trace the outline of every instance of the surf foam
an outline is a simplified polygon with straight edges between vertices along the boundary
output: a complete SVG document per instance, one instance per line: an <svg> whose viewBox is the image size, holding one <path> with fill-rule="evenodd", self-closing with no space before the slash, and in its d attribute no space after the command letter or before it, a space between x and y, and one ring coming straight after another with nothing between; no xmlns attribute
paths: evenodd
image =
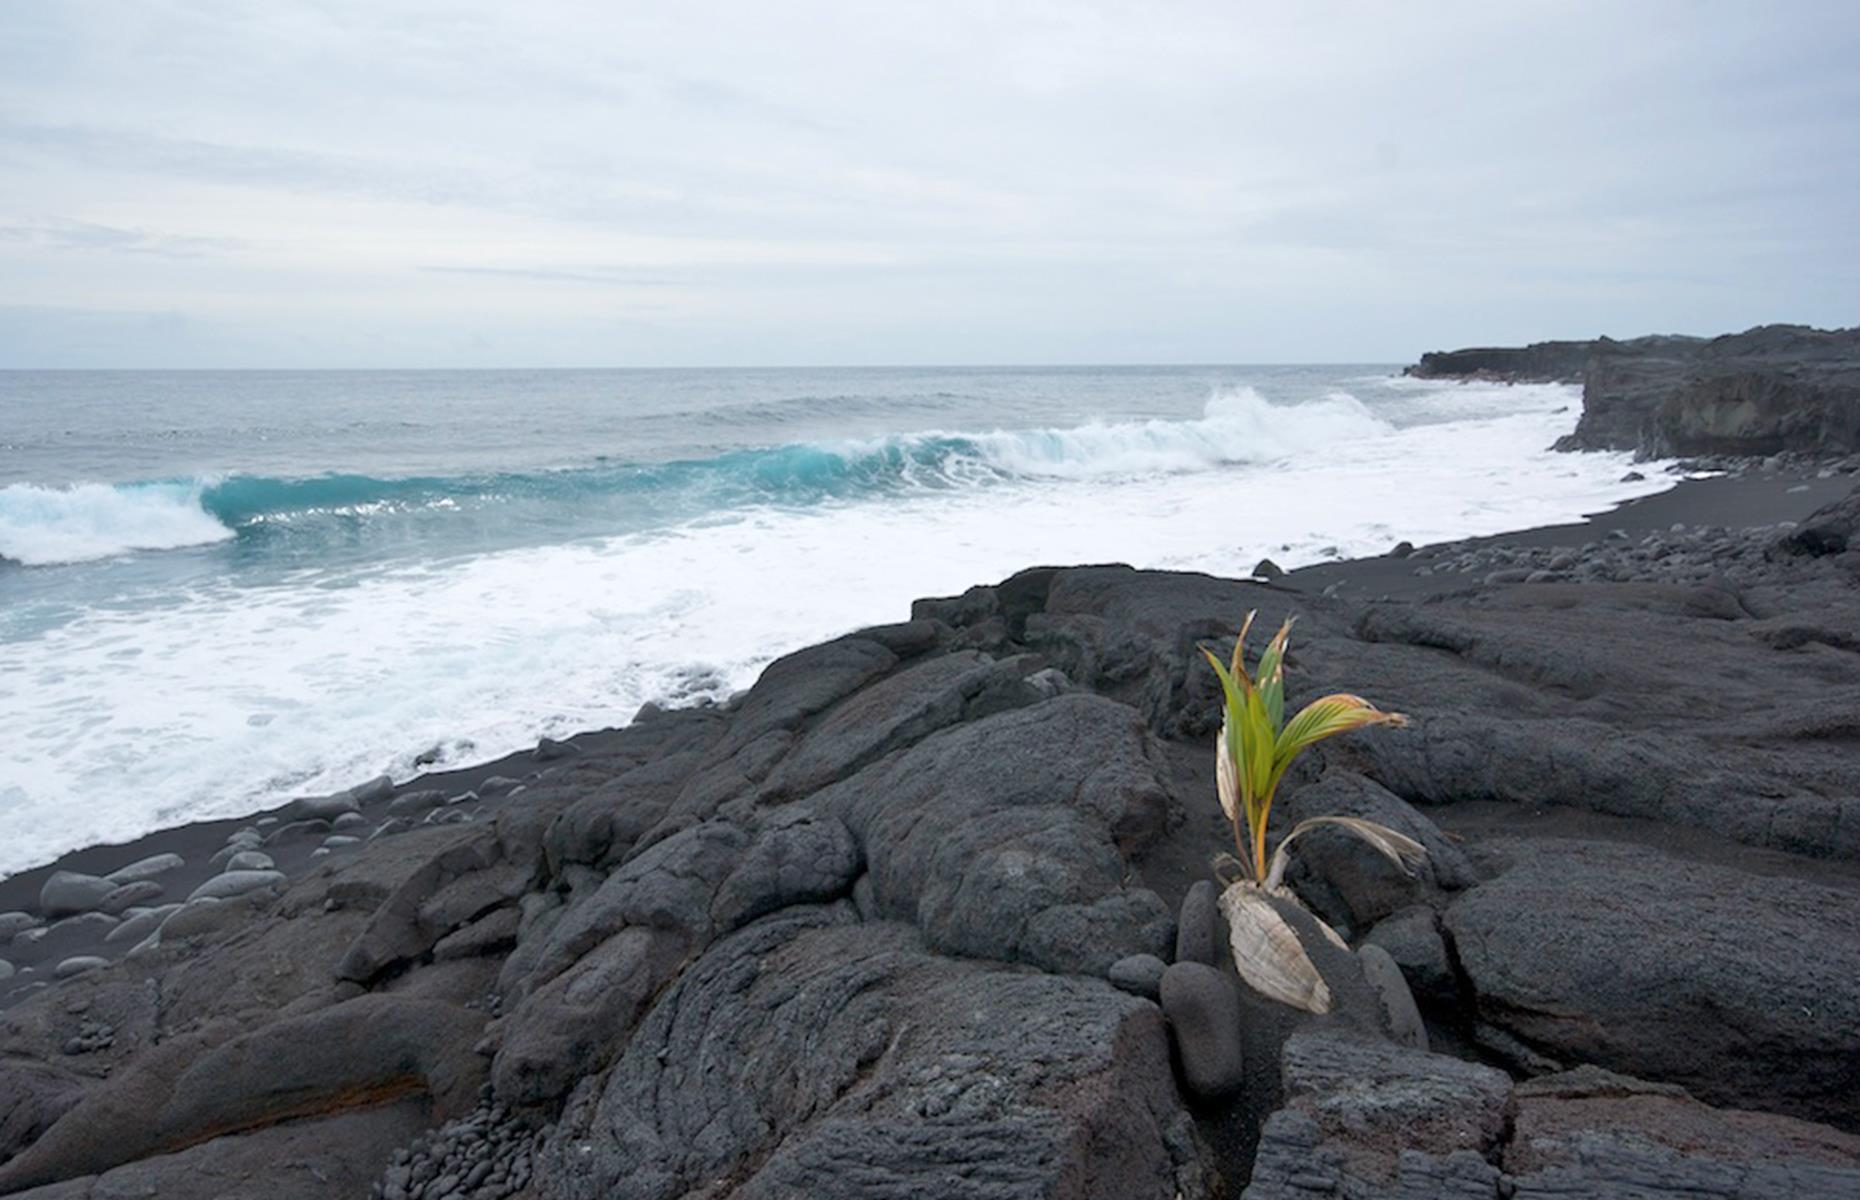
<svg viewBox="0 0 1860 1200"><path fill-rule="evenodd" d="M202 508L203 482L152 483L117 486L95 483L56 487L17 483L0 489L0 557L27 566L93 561L135 551L175 549L229 539L235 534Z"/></svg>

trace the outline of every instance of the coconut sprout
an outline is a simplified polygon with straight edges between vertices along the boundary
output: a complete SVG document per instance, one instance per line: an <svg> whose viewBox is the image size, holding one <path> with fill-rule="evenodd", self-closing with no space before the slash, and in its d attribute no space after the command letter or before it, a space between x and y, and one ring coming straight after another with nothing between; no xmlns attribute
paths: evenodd
<svg viewBox="0 0 1860 1200"><path fill-rule="evenodd" d="M1249 672L1244 643L1256 613L1247 613L1228 665L1203 646L1224 690L1224 715L1216 747L1217 796L1233 834L1237 855L1240 876L1219 897L1237 970L1250 986L1272 998L1319 1014L1330 1009L1329 990L1273 901L1299 903L1283 882L1289 849L1309 829L1328 826L1358 837L1407 872L1424 857L1424 850L1416 841L1383 825L1353 817L1321 816L1301 822L1284 835L1269 860L1267 853L1268 820L1276 792L1288 768L1306 748L1329 737L1373 725L1403 726L1403 714L1383 711L1358 696L1338 692L1311 701L1288 720L1285 716L1284 665L1293 619L1286 620ZM1344 945L1335 932L1313 915L1312 919L1334 943Z"/></svg>

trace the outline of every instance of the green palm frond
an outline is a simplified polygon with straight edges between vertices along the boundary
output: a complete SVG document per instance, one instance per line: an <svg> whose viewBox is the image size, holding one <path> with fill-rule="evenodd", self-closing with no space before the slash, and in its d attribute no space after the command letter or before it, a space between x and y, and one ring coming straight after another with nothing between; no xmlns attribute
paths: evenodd
<svg viewBox="0 0 1860 1200"><path fill-rule="evenodd" d="M1358 696L1338 692L1310 702L1288 721L1285 717L1285 663L1292 621L1288 618L1270 640L1252 673L1246 667L1245 641L1256 614L1247 613L1227 665L1205 645L1201 649L1221 682L1223 716L1215 747L1218 800L1233 832L1238 857L1220 854L1215 868L1224 885L1218 902L1229 932L1229 949L1240 977L1258 992L1274 1000L1315 1013L1326 1013L1332 1004L1329 989L1295 931L1275 905L1303 906L1283 883L1290 848L1310 828L1331 827L1358 837L1406 872L1426 856L1420 843L1380 824L1355 817L1320 816L1298 823L1280 842L1269 863L1266 854L1267 824L1274 796L1288 768L1305 749L1331 736L1374 725L1404 726L1404 715L1380 710ZM1348 949L1334 929L1312 915L1316 928L1333 947Z"/></svg>
<svg viewBox="0 0 1860 1200"><path fill-rule="evenodd" d="M1281 779L1300 753L1320 740L1369 725L1402 725L1407 720L1401 714L1381 711L1355 695L1336 693L1311 702L1288 721L1285 717L1285 662L1293 621L1289 617L1268 642L1254 670L1247 669L1245 642L1257 612L1247 613L1227 665L1206 645L1201 649L1220 681L1223 697L1223 718L1217 744L1217 785L1222 809L1233 828L1237 849L1257 882L1268 874L1265 842L1270 808Z"/></svg>

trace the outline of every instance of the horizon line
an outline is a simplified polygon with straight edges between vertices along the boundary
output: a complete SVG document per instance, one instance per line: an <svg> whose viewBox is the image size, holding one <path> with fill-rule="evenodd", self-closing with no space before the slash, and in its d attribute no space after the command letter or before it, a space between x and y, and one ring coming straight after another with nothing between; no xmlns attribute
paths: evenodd
<svg viewBox="0 0 1860 1200"><path fill-rule="evenodd" d="M1397 360L1361 359L1326 359L1318 360L1246 361L1159 361L1087 362L837 363L700 365L696 364L642 365L354 366L26 366L0 365L0 373L101 373L124 372L149 373L371 372L522 371L779 371L802 370L1078 370L1303 367L1371 367L1411 365Z"/></svg>

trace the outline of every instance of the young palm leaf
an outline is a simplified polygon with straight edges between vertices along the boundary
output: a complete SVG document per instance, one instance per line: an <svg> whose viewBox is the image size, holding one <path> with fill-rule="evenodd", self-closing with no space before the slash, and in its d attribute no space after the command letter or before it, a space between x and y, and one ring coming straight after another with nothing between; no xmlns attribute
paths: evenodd
<svg viewBox="0 0 1860 1200"><path fill-rule="evenodd" d="M1424 848L1403 834L1360 818L1318 817L1302 822L1287 834L1268 863L1266 837L1271 805L1286 771L1305 749L1326 738L1371 725L1405 726L1404 715L1380 710L1359 697L1339 692L1310 702L1287 722L1284 717L1284 667L1292 620L1285 621L1262 653L1255 672L1247 671L1244 641L1256 614L1248 612L1227 665L1205 646L1201 649L1219 678L1223 694L1223 719L1216 746L1217 797L1230 826L1246 877L1228 886L1220 898L1237 970L1250 986L1271 998L1320 1014L1329 1010L1329 991L1285 918L1273 907L1273 896L1298 903L1282 882L1289 848L1307 828L1328 825L1363 839L1406 872L1424 857ZM1330 940L1341 946L1341 939L1322 921L1312 917Z"/></svg>

